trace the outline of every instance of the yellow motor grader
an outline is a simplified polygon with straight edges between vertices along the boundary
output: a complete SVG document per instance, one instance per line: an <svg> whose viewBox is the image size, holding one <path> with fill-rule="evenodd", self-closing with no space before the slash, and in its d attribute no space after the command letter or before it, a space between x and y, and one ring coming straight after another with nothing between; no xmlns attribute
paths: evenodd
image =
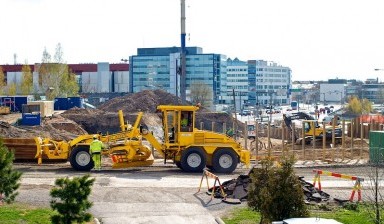
<svg viewBox="0 0 384 224"><path fill-rule="evenodd" d="M124 119L122 110L118 111L121 131L114 134L98 135L100 140L108 147L101 153L112 158L112 168L121 168L143 166L148 166L153 164L154 158L149 147L143 144L144 139L148 141L164 159L164 163L168 160L172 160L178 167L187 172L201 172L206 167L210 168L216 172L221 173L230 173L234 171L239 163L241 162L249 166L250 162L250 152L244 148L232 138L220 133L202 130L198 130L195 126L195 114L199 107L191 106L160 105L156 108L161 114L164 134L163 138L163 142L159 142L146 126L140 125L140 123L143 113L139 113L133 126L124 123ZM93 135L82 135L70 141L56 141L47 138L45 139L36 138L37 150L36 158L38 158L38 163L41 163L43 158L54 159L68 159L72 167L76 170L87 171L93 168L94 164L89 153L89 148Z"/></svg>

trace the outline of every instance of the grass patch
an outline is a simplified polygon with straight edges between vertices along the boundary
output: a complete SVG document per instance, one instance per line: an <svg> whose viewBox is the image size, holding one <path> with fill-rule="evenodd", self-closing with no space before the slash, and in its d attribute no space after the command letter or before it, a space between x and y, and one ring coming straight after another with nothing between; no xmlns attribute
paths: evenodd
<svg viewBox="0 0 384 224"><path fill-rule="evenodd" d="M250 224L259 223L261 219L260 213L253 211L247 207L243 207L241 208L235 208L229 215L222 218L222 219L225 223L226 224Z"/></svg>
<svg viewBox="0 0 384 224"><path fill-rule="evenodd" d="M45 224L49 224L51 223L50 218L51 215L55 213L49 208L38 208L23 204L15 203L13 204L4 204L0 206L0 223L7 223L11 224L28 223Z"/></svg>
<svg viewBox="0 0 384 224"><path fill-rule="evenodd" d="M324 218L333 219L344 224L369 224L373 223L373 213L368 211L367 206L363 205L359 205L356 209L351 210L339 207L328 206L322 207L310 207L310 217L317 217ZM230 213L221 219L227 224L241 224L260 223L260 213L252 210L247 207L233 209ZM384 214L384 211L381 212Z"/></svg>

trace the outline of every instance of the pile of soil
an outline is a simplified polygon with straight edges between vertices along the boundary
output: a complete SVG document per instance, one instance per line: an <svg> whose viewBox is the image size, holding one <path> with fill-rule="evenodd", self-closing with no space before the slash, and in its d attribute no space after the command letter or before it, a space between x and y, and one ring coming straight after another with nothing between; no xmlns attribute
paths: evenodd
<svg viewBox="0 0 384 224"><path fill-rule="evenodd" d="M15 125L5 125L5 122L0 125L0 136L3 138L32 138L36 137L49 138L57 140L70 140L79 135L88 133L79 125L73 121L65 118L59 115L54 115L49 118L43 118L40 126L25 126L17 124Z"/></svg>
<svg viewBox="0 0 384 224"><path fill-rule="evenodd" d="M140 92L119 97L111 99L98 107L99 110L110 112L115 112L121 109L125 113L137 112L140 111L148 113L155 113L157 105L182 105L181 99L174 95L162 90L145 90Z"/></svg>
<svg viewBox="0 0 384 224"><path fill-rule="evenodd" d="M18 125L14 126L6 127L0 125L0 136L4 138L23 138L46 137L58 140L70 140L79 135L86 134L101 133L105 134L118 132L120 129L120 124L118 114L119 109L123 111L125 121L133 125L136 120L138 112L144 112L142 123L146 125L156 133L162 136L162 124L160 114L155 112L158 105L182 105L181 99L172 94L162 90L145 90L138 93L130 94L114 98L102 104L96 109L91 109L73 108L60 114L55 114L50 118L44 118L40 126L22 126ZM213 130L217 132L223 132L223 123L226 123L226 128L233 127L233 120L229 114L212 112L206 109L202 108L197 112L196 119L196 127L200 128L202 122L204 130ZM241 121L237 125L242 126Z"/></svg>
<svg viewBox="0 0 384 224"><path fill-rule="evenodd" d="M158 133L162 128L160 113L156 113L156 109L158 105L182 105L180 98L163 90L145 90L138 93L131 94L127 94L123 96L114 98L102 104L96 109L89 109L73 108L63 113L62 116L66 118L74 121L87 131L89 133L96 133L100 132L104 134L116 132L120 130L120 125L118 115L119 110L123 111L125 121L133 125L136 120L138 112L144 112L142 119L142 123L148 126L152 132ZM214 122L214 131L219 132L223 132L223 123L226 123L227 128L232 127L233 123L230 115L226 113L212 112L202 107L197 113L196 118L196 127L200 128L202 121L203 123L203 128L207 130L212 130L212 122ZM238 125L243 125L240 121Z"/></svg>

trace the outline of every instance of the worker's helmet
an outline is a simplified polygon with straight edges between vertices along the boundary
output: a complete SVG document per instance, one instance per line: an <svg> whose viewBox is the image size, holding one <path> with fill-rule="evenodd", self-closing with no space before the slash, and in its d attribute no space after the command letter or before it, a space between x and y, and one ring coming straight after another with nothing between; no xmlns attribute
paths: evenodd
<svg viewBox="0 0 384 224"><path fill-rule="evenodd" d="M97 139L97 135L93 135L93 139Z"/></svg>

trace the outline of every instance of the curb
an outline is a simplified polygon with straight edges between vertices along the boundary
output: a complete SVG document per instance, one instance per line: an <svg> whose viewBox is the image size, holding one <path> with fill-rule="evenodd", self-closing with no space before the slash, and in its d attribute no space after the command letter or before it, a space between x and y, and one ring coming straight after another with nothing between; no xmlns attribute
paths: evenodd
<svg viewBox="0 0 384 224"><path fill-rule="evenodd" d="M215 217L215 221L219 224L225 224L223 220L219 217Z"/></svg>

